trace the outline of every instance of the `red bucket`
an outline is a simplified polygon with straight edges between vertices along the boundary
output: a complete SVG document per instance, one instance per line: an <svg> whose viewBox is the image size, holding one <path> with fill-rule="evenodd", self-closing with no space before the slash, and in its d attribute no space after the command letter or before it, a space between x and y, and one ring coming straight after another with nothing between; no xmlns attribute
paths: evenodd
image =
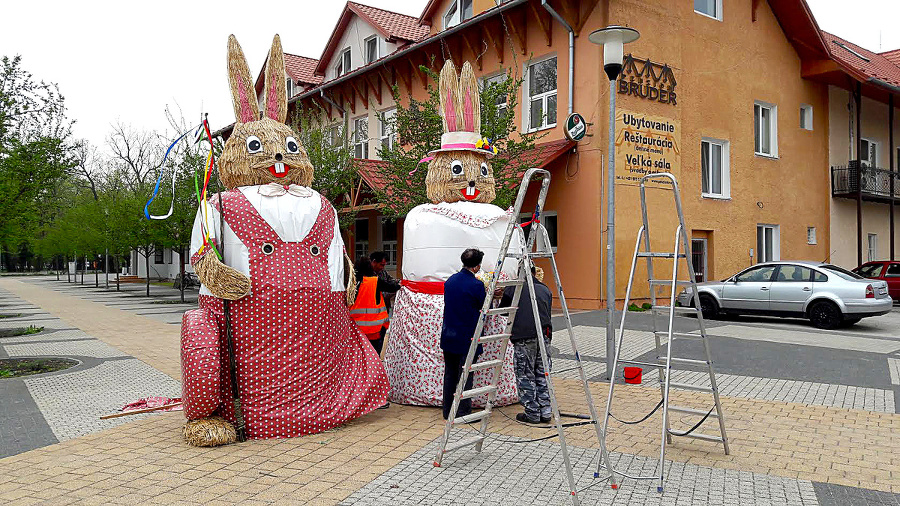
<svg viewBox="0 0 900 506"><path fill-rule="evenodd" d="M623 368L623 376L626 383L633 384L641 384L642 378L642 368L629 366Z"/></svg>

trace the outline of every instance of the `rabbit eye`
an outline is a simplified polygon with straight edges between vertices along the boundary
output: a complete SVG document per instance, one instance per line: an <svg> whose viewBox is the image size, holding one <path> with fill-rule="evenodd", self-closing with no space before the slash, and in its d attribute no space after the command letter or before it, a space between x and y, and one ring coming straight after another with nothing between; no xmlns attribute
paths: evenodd
<svg viewBox="0 0 900 506"><path fill-rule="evenodd" d="M486 162L482 162L481 167L481 174L483 177L487 177L488 175L488 166Z"/></svg>
<svg viewBox="0 0 900 506"><path fill-rule="evenodd" d="M286 149L288 153L299 153L299 145L296 140L292 137L287 137L286 142Z"/></svg>
<svg viewBox="0 0 900 506"><path fill-rule="evenodd" d="M247 149L250 154L258 153L262 151L262 146L261 142L258 137L252 135L247 137L246 141Z"/></svg>
<svg viewBox="0 0 900 506"><path fill-rule="evenodd" d="M452 176L458 176L463 174L463 166L460 160L453 160L450 165Z"/></svg>

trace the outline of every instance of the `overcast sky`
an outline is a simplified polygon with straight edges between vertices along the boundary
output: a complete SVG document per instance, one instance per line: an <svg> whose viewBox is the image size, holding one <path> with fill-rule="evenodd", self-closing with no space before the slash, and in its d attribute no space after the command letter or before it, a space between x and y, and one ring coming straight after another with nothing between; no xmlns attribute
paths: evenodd
<svg viewBox="0 0 900 506"><path fill-rule="evenodd" d="M201 111L208 112L213 129L234 121L225 73L227 35L234 32L243 48L255 79L275 33L280 33L285 51L318 59L345 3L341 0L261 1L249 3L222 0L209 2L159 0L155 2L20 0L4 3L0 25L0 55L22 55L24 68L40 79L58 83L66 99L70 117L76 119L75 135L102 146L113 122L120 121L146 130L166 130L165 107L179 104L190 124L199 119ZM900 31L895 26L900 17L900 0L807 0L821 28L876 52L900 48ZM427 0L362 0L362 3L418 16Z"/></svg>

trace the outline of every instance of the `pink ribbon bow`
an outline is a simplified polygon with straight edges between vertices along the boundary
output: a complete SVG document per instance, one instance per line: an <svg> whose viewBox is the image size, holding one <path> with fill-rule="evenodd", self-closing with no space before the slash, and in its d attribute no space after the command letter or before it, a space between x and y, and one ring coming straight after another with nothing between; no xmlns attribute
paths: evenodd
<svg viewBox="0 0 900 506"><path fill-rule="evenodd" d="M274 182L259 186L258 193L264 196L271 197L278 197L289 193L292 195L299 197L310 197L313 193L311 189L296 184L284 185L283 185Z"/></svg>

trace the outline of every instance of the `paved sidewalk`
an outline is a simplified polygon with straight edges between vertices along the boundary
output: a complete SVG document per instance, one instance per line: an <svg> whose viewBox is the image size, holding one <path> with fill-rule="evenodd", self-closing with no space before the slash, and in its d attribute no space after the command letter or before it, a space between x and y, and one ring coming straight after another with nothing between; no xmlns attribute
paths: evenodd
<svg viewBox="0 0 900 506"><path fill-rule="evenodd" d="M330 432L286 440L257 440L227 447L204 449L187 446L181 438L182 413L162 413L0 459L0 501L11 504L206 504L210 503L281 504L569 504L557 446L551 441L530 443L512 442L549 435L547 430L520 425L510 419L520 410L511 405L491 419L491 436L480 455L466 450L448 455L442 468L432 467L435 445L443 427L438 409L391 405ZM677 439L667 452L669 479L661 497L649 483L625 480L617 493L600 485L584 493L585 504L831 504L900 503L900 414L816 403L796 403L747 396L722 396L733 455L724 455L720 446L693 440ZM33 318L58 318L55 328L75 328L123 355L173 379L178 377L178 327L121 309L50 289L53 282L2 278L0 289L46 313ZM658 415L643 425L610 426L609 446L615 461L633 471L650 472L658 457L659 422ZM659 391L651 386L617 386L614 414L624 419L638 419L657 403ZM591 484L596 461L596 442L589 426L568 431L580 487ZM557 384L563 412L587 412L576 381L561 379ZM606 402L607 383L591 383L597 406ZM695 397L686 392L673 393L673 403L696 405ZM674 429L690 421L674 418Z"/></svg>

